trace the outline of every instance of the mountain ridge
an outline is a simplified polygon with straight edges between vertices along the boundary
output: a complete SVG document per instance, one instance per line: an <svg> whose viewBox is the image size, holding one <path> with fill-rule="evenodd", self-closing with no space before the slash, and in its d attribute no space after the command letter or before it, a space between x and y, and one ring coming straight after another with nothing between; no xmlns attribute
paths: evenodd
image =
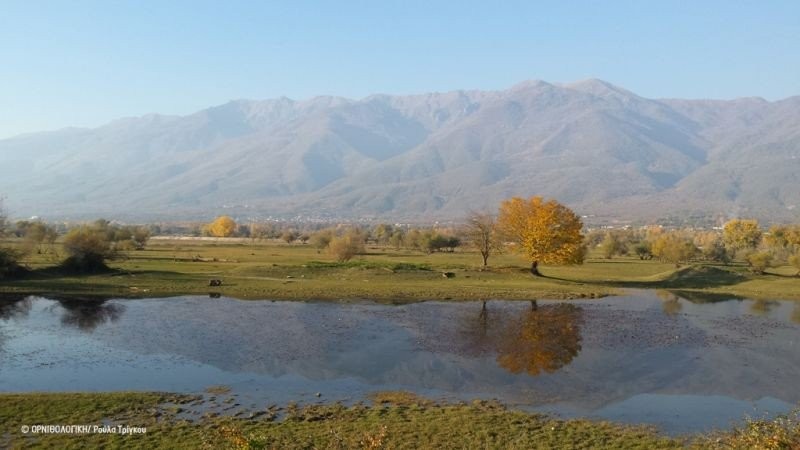
<svg viewBox="0 0 800 450"><path fill-rule="evenodd" d="M235 100L183 116L153 114L116 120L96 128L72 128L0 139L0 188L14 214L66 218L86 218L101 215L132 218L205 218L226 210L241 217L290 216L434 220L459 218L470 209L493 209L503 197L539 195L557 198L587 216L646 221L675 216L716 218L743 214L769 221L797 221L800 195L800 95L775 101L753 98L719 100L648 99L602 80L590 79L564 84L531 79L500 91L463 90L402 96L375 94L356 100L323 95L308 99Z"/></svg>

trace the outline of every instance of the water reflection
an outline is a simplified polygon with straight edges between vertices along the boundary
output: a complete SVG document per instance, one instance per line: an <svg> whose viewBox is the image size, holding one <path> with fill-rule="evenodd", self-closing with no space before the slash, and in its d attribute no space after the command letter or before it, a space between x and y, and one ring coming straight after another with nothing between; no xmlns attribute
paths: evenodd
<svg viewBox="0 0 800 450"><path fill-rule="evenodd" d="M0 321L0 390L18 392L42 390L145 390L200 392L213 383L233 386L245 401L259 404L307 399L312 392L323 392L322 401L357 400L376 390L406 390L437 398L495 398L525 407L572 416L602 416L626 420L663 424L679 431L726 425L728 420L751 412L751 405L763 400L777 413L800 401L796 380L800 369L800 303L782 301L757 305L770 311L764 315L753 314L753 300L714 302L688 300L680 293L643 291L622 297L562 302L540 301L535 309L526 302L489 301L485 310L480 302L429 302L398 305L316 302L255 302L202 296L133 300L78 299L18 298L0 302Z"/></svg>
<svg viewBox="0 0 800 450"><path fill-rule="evenodd" d="M662 300L662 309L665 314L669 316L674 316L682 310L683 306L681 300L697 304L718 303L732 301L745 301L749 304L748 309L751 314L758 316L768 316L774 310L780 307L781 302L774 300L759 299L749 300L739 297L724 294L684 291L676 291L658 290L654 293ZM800 304L799 302L789 318L793 323L800 323Z"/></svg>
<svg viewBox="0 0 800 450"><path fill-rule="evenodd" d="M757 315L764 315L768 314L771 310L779 304L777 301L767 300L762 299L754 300L750 307L751 312Z"/></svg>
<svg viewBox="0 0 800 450"><path fill-rule="evenodd" d="M10 294L6 295L0 296L0 319L5 320L28 316L32 306L32 301L28 295L18 295Z"/></svg>
<svg viewBox="0 0 800 450"><path fill-rule="evenodd" d="M567 365L577 356L581 349L581 339L580 330L581 316L579 307L569 304L556 304L533 309L512 321L500 345L497 361L500 366L513 373L526 373L534 376L543 372L552 373Z"/></svg>
<svg viewBox="0 0 800 450"><path fill-rule="evenodd" d="M662 301L662 310L666 315L670 316L674 316L678 314L682 309L682 305L680 301L681 297L674 293L669 291L663 290L659 290L655 293Z"/></svg>
<svg viewBox="0 0 800 450"><path fill-rule="evenodd" d="M581 349L581 339L582 309L572 304L549 304L540 307L533 302L530 310L514 310L502 309L494 310L490 307L483 307L477 315L474 313L466 315L456 340L457 353L473 356L488 354L495 354L498 365L507 371L515 374L524 373L534 376L544 373L552 373L567 365L577 356Z"/></svg>
<svg viewBox="0 0 800 450"><path fill-rule="evenodd" d="M685 300L694 304L701 304L725 302L733 300L745 300L745 298L730 294L698 291L678 290L663 291L665 292L670 292Z"/></svg>
<svg viewBox="0 0 800 450"><path fill-rule="evenodd" d="M117 303L109 303L107 299L88 298L55 298L63 310L63 314L60 320L63 325L76 328L86 332L92 332L100 325L111 322L115 322L119 320L125 310L125 306Z"/></svg>

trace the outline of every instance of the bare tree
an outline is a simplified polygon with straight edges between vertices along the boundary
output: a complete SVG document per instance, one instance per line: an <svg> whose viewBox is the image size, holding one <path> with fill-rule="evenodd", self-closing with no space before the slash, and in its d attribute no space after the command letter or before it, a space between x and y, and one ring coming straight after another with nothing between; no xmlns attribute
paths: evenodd
<svg viewBox="0 0 800 450"><path fill-rule="evenodd" d="M482 256L484 268L488 265L488 259L492 253L499 251L501 247L499 240L497 236L496 225L494 216L488 213L478 212L469 212L464 229L464 236L468 243L477 249Z"/></svg>

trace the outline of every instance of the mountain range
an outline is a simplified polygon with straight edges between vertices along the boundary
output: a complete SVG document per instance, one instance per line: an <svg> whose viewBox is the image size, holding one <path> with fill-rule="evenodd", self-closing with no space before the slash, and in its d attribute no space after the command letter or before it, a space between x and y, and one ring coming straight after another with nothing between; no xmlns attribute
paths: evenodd
<svg viewBox="0 0 800 450"><path fill-rule="evenodd" d="M237 100L184 116L151 115L117 120L95 129L73 128L0 139L0 190L12 215L73 219L99 217L133 220L206 219L225 212L240 218L291 217L423 221L459 219L470 210L495 210L500 200L513 196L539 195L558 199L592 222L647 221L673 218L719 220L731 217L754 217L769 222L800 221L800 96L770 102L760 98L723 100L648 99L603 81L592 79L568 84L527 81L502 91L469 90L404 96L374 95L358 100L325 96L299 101L284 98L257 101Z"/></svg>

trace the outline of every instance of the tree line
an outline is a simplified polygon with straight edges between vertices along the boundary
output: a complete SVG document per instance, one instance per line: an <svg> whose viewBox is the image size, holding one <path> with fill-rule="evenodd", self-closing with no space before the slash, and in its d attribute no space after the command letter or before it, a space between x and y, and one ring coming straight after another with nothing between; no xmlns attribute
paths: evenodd
<svg viewBox="0 0 800 450"><path fill-rule="evenodd" d="M40 220L25 220L11 223L0 204L0 238L15 238L20 242L17 246L0 245L0 279L24 272L24 262L29 255L43 255L48 259L57 263L62 270L73 272L95 272L107 269L106 261L124 256L125 252L144 249L152 234L151 228L147 226L136 226L115 224L107 220L100 219L91 223L72 226L48 224ZM60 238L60 245L55 245Z"/></svg>
<svg viewBox="0 0 800 450"><path fill-rule="evenodd" d="M656 259L679 266L694 261L728 264L734 261L741 261L746 263L754 273L762 274L770 267L777 265L790 265L798 269L800 275L800 225L773 225L765 231L755 219L732 219L724 224L720 229L710 230L681 229L669 230L654 226L637 229L609 230L596 230L588 233L586 240L588 246L598 249L604 258L610 259L616 256L634 255L642 259Z"/></svg>
<svg viewBox="0 0 800 450"><path fill-rule="evenodd" d="M325 250L332 254L337 261L344 262L363 252L367 243L417 250L428 253L441 252L453 252L463 246L477 249L481 256L483 265L487 266L490 255L503 251L514 251L524 254L531 263L531 273L536 276L540 275L539 264L577 264L583 262L586 251L582 233L583 225L579 217L570 209L554 200L546 200L540 197L523 198L515 197L502 202L497 214L482 212L470 212L464 224L443 228L417 228L387 224L379 224L369 228L350 226L331 227L310 231L300 231L290 228L281 230L272 225L253 225L244 228L229 216L221 216L202 227L204 235L220 237L247 236L253 239L268 238L281 238L288 244L299 240L302 244L309 243L320 252Z"/></svg>
<svg viewBox="0 0 800 450"><path fill-rule="evenodd" d="M695 260L726 264L736 260L746 262L754 273L764 273L770 266L788 264L797 268L800 276L800 225L774 225L765 231L756 220L734 219L715 230L667 229L657 226L649 226L636 229L611 229L585 230L582 221L573 211L556 201L535 197L526 198L515 197L503 201L496 212L469 212L461 224L443 227L419 227L383 223L372 226L346 224L334 226L302 224L256 223L241 224L229 216L221 216L209 223L192 227L192 234L217 237L239 237L254 240L279 239L289 244L312 245L319 253L328 252L336 261L345 262L365 252L368 244L426 252L454 252L461 248L478 251L483 267L488 266L490 257L501 252L519 253L529 262L531 275L540 276L540 264L581 264L589 251L597 251L602 257L633 256L644 260L655 259L679 266ZM9 223L0 203L0 237L15 237L22 243L14 247L0 247L0 278L20 269L20 262L29 254L44 255L67 269L78 271L94 271L103 269L107 260L124 256L125 252L143 249L151 235L162 230L157 226L134 226L115 224L104 219L71 227L49 224L37 219Z"/></svg>

